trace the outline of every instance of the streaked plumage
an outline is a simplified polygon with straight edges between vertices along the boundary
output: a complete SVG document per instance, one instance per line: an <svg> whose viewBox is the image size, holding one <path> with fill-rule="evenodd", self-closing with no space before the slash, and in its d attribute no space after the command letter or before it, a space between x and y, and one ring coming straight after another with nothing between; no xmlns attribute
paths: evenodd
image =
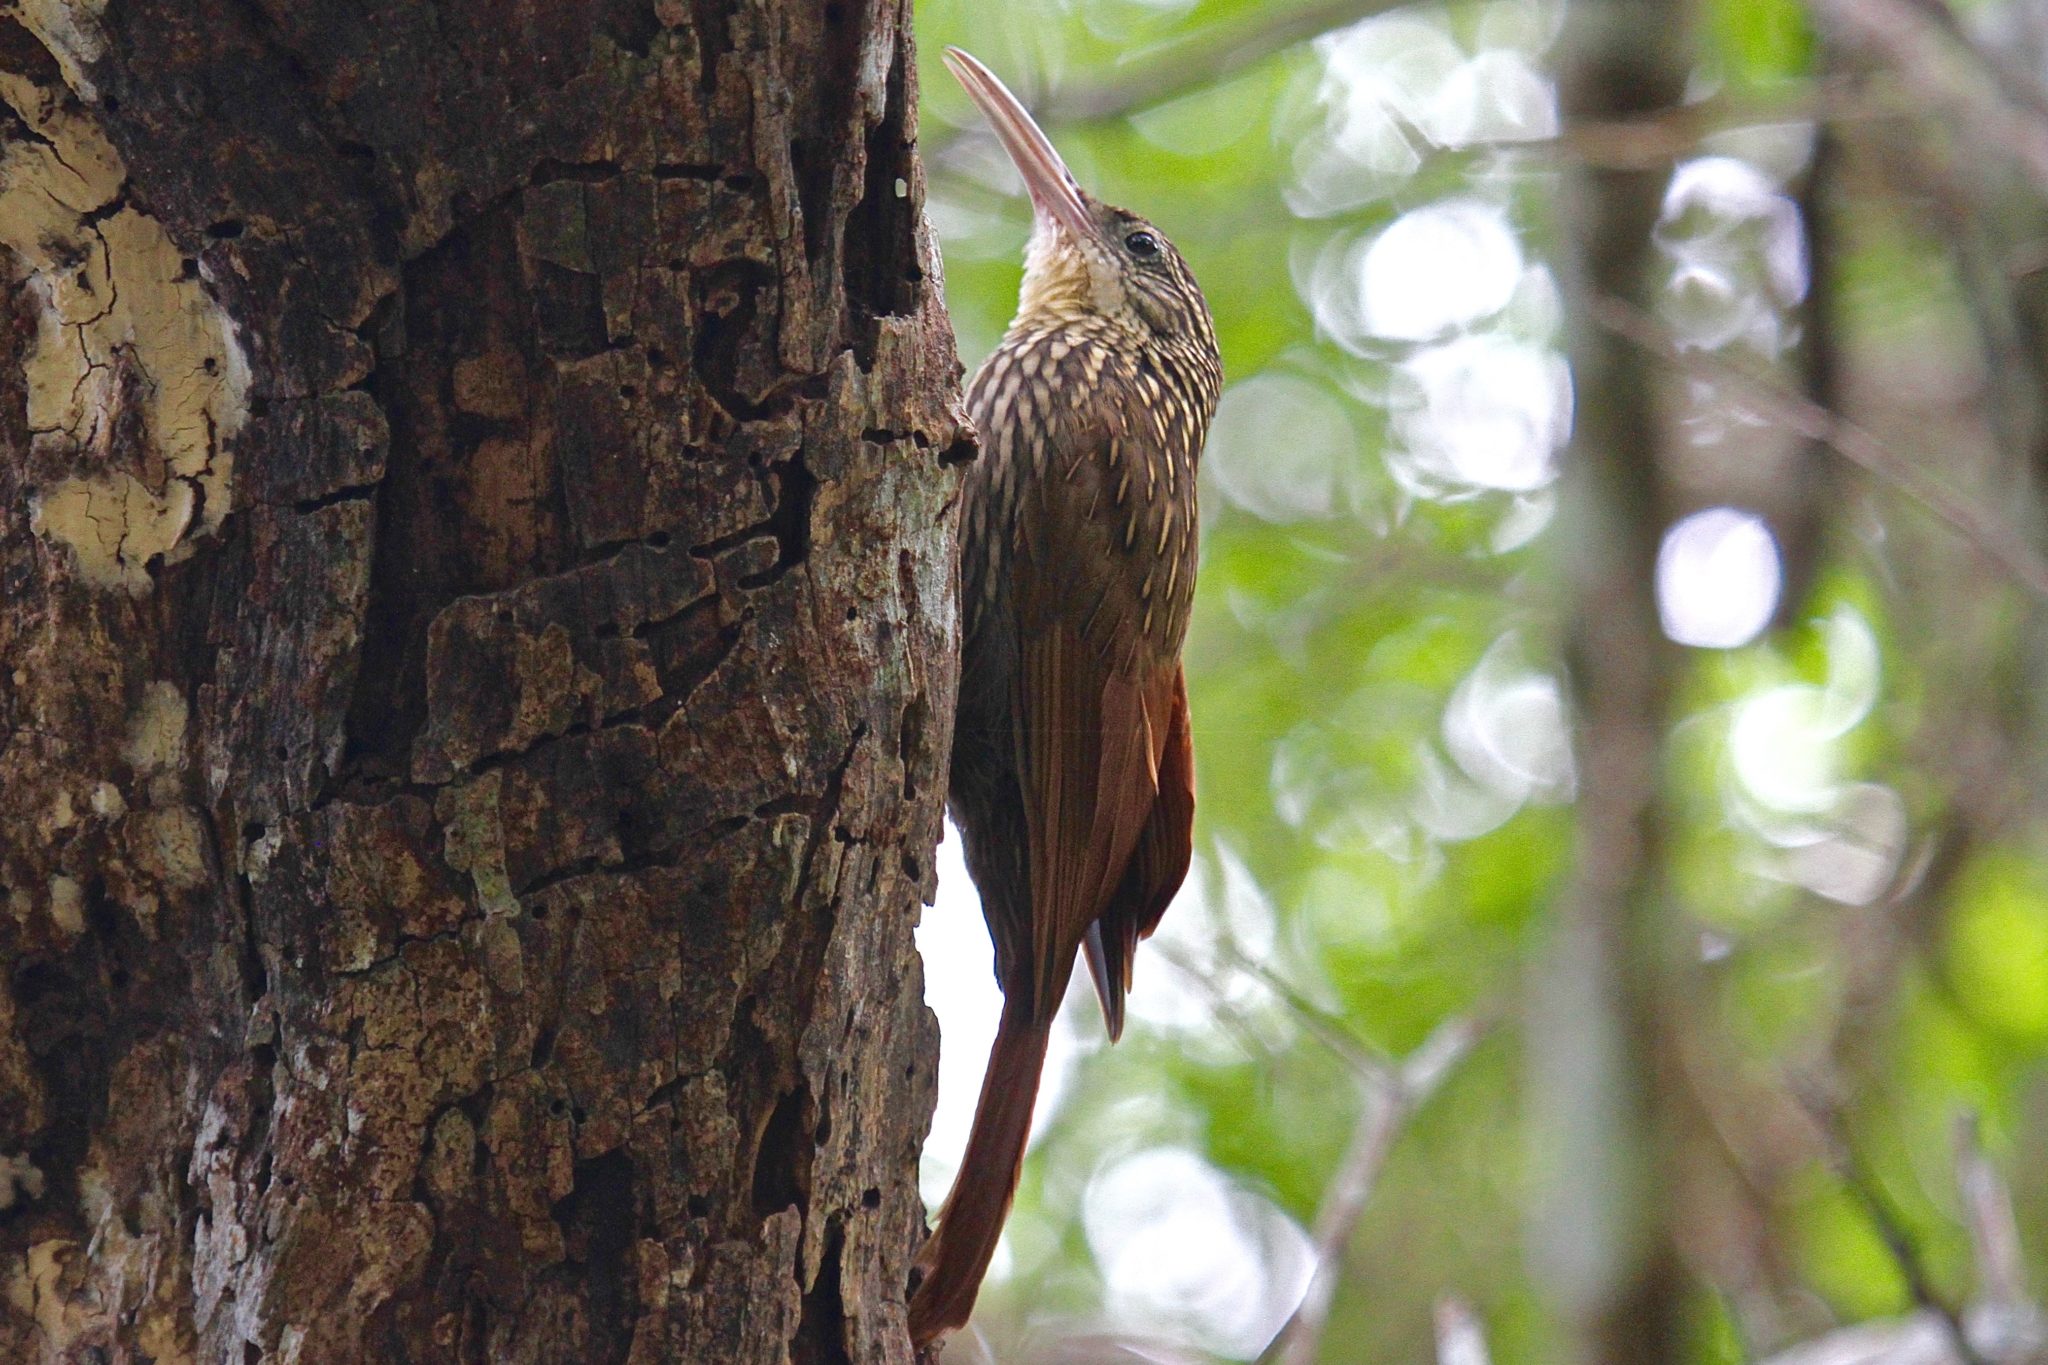
<svg viewBox="0 0 2048 1365"><path fill-rule="evenodd" d="M1085 950L1112 1039L1120 1032L1133 954L1181 885L1192 851L1193 753L1180 655L1193 597L1196 560L1196 467L1222 379L1210 314L1184 260L1149 223L1082 193L1021 107L974 59L950 49L947 61L992 122L1023 174L1037 210L1016 321L969 385L968 406L982 440L963 492L963 657L948 799L991 933L1005 1006L966 1155L933 1237L918 1260L924 1275L910 1306L912 1337L922 1345L965 1323L1005 1219L1018 1175L1050 1025L1080 953Z"/></svg>

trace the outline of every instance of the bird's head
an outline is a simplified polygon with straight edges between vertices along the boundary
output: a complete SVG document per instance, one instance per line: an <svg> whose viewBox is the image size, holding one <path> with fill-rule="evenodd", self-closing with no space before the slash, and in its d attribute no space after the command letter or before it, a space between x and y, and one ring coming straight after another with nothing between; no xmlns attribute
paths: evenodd
<svg viewBox="0 0 2048 1365"><path fill-rule="evenodd" d="M1021 176L1034 208L1034 229L1028 245L1019 308L1020 322L1071 323L1093 315L1128 329L1137 337L1213 342L1213 330L1204 298L1187 264L1163 233L1139 215L1101 202L1078 185L1055 148L1021 103L987 67L960 48L948 47L943 60L990 124Z"/></svg>

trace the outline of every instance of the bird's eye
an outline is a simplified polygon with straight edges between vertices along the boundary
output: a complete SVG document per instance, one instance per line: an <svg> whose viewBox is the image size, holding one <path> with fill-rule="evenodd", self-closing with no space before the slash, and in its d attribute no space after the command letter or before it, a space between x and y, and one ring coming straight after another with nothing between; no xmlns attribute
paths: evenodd
<svg viewBox="0 0 2048 1365"><path fill-rule="evenodd" d="M1155 257L1159 252L1160 246L1158 238L1150 232L1139 231L1129 234L1125 239L1125 245L1132 254L1141 258Z"/></svg>

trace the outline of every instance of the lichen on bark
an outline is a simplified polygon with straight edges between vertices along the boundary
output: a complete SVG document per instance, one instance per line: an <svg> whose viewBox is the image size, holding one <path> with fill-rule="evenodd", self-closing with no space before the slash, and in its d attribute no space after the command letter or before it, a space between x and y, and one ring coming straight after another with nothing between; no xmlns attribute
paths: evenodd
<svg viewBox="0 0 2048 1365"><path fill-rule="evenodd" d="M0 339L0 1074L0 1358L177 1362L909 1360L901 1296L921 1224L914 1179L937 1049L910 939L939 821L953 684L952 467L967 443L917 166L907 4L534 3L146 0L112 6L48 2L0 18L0 118L12 118L0 223L12 283Z"/></svg>
<svg viewBox="0 0 2048 1365"><path fill-rule="evenodd" d="M217 531L231 504L231 440L247 416L248 367L229 320L161 224L128 202L126 167L96 121L77 101L19 71L0 71L0 103L16 124L0 155L0 246L12 260L16 285L33 321L33 337L20 358L27 427L46 467L71 470L31 496L31 528L70 553L76 573L89 584L147 593L150 560L184 558L196 537ZM48 12L37 34L51 58L66 50ZM149 452L140 469L123 468L118 447L133 444Z"/></svg>

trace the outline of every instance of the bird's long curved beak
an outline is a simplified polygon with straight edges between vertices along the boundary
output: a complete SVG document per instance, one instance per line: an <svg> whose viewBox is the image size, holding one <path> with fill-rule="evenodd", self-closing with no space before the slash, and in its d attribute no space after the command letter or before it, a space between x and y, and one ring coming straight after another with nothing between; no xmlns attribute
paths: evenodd
<svg viewBox="0 0 2048 1365"><path fill-rule="evenodd" d="M1021 175L1037 216L1059 225L1079 239L1092 231L1090 217L1077 185L1057 151L1022 104L988 68L963 49L947 46L942 57L946 64L991 125Z"/></svg>

